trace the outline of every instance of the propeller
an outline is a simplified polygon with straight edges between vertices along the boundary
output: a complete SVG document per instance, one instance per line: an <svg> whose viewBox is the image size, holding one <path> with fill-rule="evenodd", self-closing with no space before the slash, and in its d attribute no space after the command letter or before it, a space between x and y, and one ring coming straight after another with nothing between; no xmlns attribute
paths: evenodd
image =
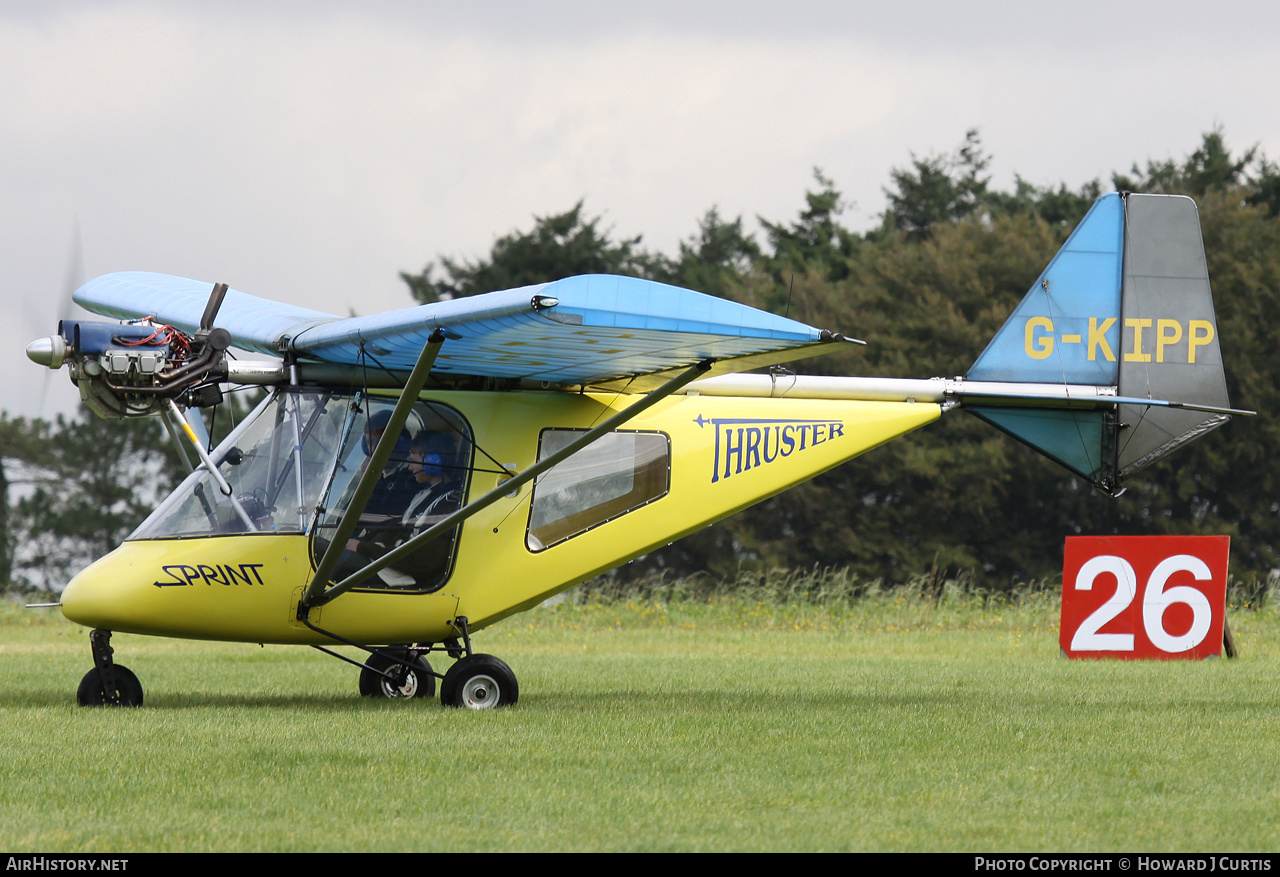
<svg viewBox="0 0 1280 877"><path fill-rule="evenodd" d="M49 382L54 370L59 369L66 357L66 346L60 337L62 323L71 319L75 308L73 294L83 282L83 248L78 217L73 217L72 232L65 273L56 311L59 335L37 340L27 347L27 355L31 360L49 368L42 379L39 394L39 417L44 417L49 390ZM38 321L43 324L43 314Z"/></svg>

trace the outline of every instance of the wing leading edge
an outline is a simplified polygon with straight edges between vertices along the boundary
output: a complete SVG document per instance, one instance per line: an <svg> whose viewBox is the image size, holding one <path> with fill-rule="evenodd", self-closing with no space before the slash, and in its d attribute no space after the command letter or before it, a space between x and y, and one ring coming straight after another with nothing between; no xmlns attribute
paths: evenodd
<svg viewBox="0 0 1280 877"><path fill-rule="evenodd" d="M242 349L273 354L288 349L301 359L349 365L366 364L396 370L411 368L431 332L441 329L448 339L433 369L435 373L538 380L564 384L612 384L643 390L648 381L637 380L713 358L720 363L712 375L813 356L844 339L804 324L709 295L651 281L610 275L585 275L547 283L350 319L229 291L216 320ZM75 295L76 302L98 314L127 320L150 316L190 333L197 328L212 285L161 274L131 272L108 275L88 282Z"/></svg>

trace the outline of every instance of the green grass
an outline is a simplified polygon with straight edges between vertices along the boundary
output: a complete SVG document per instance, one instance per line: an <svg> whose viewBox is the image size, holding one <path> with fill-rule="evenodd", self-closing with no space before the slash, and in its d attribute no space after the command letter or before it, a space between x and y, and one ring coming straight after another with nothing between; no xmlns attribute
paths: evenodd
<svg viewBox="0 0 1280 877"><path fill-rule="evenodd" d="M117 659L137 672L148 692L141 710L78 709L73 689L90 664L86 633L45 610L0 609L0 847L11 851L386 850L1013 850L1270 851L1280 847L1280 613L1272 609L1231 613L1242 658L1201 662L1071 662L1058 657L1055 599L1050 595L986 601L949 589L937 603L906 590L814 604L748 599L566 603L525 613L476 636L476 648L507 659L519 676L523 697L516 708L479 714L445 709L437 701L385 702L358 698L353 668L308 650L115 636Z"/></svg>

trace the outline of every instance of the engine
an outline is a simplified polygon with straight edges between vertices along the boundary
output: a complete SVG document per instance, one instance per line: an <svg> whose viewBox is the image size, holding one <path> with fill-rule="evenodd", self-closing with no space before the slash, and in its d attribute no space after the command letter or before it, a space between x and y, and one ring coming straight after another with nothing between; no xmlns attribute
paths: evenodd
<svg viewBox="0 0 1280 877"><path fill-rule="evenodd" d="M82 400L101 417L113 419L154 415L171 399L186 407L203 407L219 403L222 398L218 383L227 379L226 352L232 337L222 328L202 329L192 337L170 326L145 320L126 323L90 321L61 321L57 335L36 340L27 347L28 358L55 370L66 364L72 381L79 387Z"/></svg>

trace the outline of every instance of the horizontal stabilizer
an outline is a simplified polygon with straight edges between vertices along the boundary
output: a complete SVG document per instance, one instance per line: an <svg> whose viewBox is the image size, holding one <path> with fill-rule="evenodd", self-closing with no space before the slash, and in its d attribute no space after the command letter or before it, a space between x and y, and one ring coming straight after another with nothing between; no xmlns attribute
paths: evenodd
<svg viewBox="0 0 1280 877"><path fill-rule="evenodd" d="M1061 465L1093 483L1105 482L1112 474L1113 449L1109 444L1114 435L1114 412L1105 410L1084 411L1065 409L1043 409L966 406L968 411L1039 451Z"/></svg>

